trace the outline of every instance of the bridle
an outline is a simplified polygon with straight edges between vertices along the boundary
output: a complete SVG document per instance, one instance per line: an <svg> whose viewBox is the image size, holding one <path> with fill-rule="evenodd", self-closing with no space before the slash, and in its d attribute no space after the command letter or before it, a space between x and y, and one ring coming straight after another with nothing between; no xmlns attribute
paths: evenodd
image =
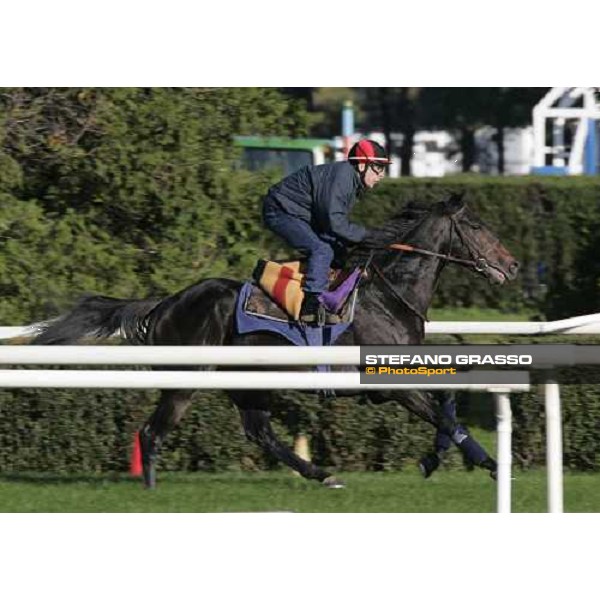
<svg viewBox="0 0 600 600"><path fill-rule="evenodd" d="M440 253L406 244L402 243L395 243L388 246L388 248L396 250L440 258L447 262L451 262L461 264L472 268L478 272L482 272L490 266L490 261L484 256L477 253L467 241L461 228L456 218L464 209L464 206L456 214L449 216L451 223L450 236L450 240L447 253ZM463 259L452 255L453 237L455 231L462 244L466 247L471 259ZM497 268L494 264L494 268Z"/></svg>
<svg viewBox="0 0 600 600"><path fill-rule="evenodd" d="M451 224L450 231L450 237L447 252L443 253L416 247L410 244L400 242L381 247L381 249L391 249L403 252L418 254L442 259L444 263L451 262L471 267L475 272L482 272L491 267L499 271L506 277L506 273L498 264L491 261L472 247L468 242L456 218L464 211L465 205L455 213L449 216ZM426 322L428 318L419 311L401 295L373 260L373 255L379 249L373 249L367 263L380 278L388 290L418 316ZM455 232L470 256L470 260L451 255ZM406 238L424 221L426 215L406 234Z"/></svg>

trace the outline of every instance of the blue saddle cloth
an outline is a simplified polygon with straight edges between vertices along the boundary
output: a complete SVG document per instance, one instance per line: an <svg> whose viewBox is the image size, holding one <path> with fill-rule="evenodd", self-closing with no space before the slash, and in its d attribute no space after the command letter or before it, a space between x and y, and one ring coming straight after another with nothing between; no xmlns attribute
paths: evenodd
<svg viewBox="0 0 600 600"><path fill-rule="evenodd" d="M352 322L347 322L321 327L311 327L291 320L287 322L262 317L246 313L244 309L247 299L253 288L253 283L249 281L244 284L240 291L236 306L236 326L238 334L247 334L257 332L267 332L281 335L291 343L298 346L325 346L332 345L343 332L350 326ZM329 369L322 367L317 367L317 371Z"/></svg>

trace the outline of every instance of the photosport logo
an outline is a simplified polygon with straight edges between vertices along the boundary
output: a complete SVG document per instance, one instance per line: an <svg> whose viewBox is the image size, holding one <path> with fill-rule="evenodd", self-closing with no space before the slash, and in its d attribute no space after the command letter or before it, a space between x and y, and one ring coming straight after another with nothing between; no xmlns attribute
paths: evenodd
<svg viewBox="0 0 600 600"><path fill-rule="evenodd" d="M540 381L551 372L560 372L563 383L600 383L600 352L598 346L566 344L490 345L464 345L427 346L362 346L360 383L371 384L383 383L426 384L484 384L489 385L516 384ZM582 375L587 381L581 381Z"/></svg>
<svg viewBox="0 0 600 600"><path fill-rule="evenodd" d="M407 367L403 368L396 368L388 366L380 366L378 367L366 367L365 372L368 375L424 375L428 377L436 375L456 375L457 371L456 368L437 368L425 367L411 368Z"/></svg>

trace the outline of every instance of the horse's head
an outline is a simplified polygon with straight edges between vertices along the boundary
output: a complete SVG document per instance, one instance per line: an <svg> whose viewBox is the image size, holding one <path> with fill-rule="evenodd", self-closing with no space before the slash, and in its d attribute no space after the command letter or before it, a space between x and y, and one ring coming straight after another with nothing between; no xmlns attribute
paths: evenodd
<svg viewBox="0 0 600 600"><path fill-rule="evenodd" d="M482 221L474 211L466 205L462 194L453 194L448 199L429 205L416 202L409 202L400 214L388 220L383 226L372 231L371 246L359 247L353 258L355 264L362 264L369 252L368 247L379 248L380 264L395 264L398 269L398 274L412 272L418 274L424 263L415 263L417 266L411 270L409 258L424 255L438 258L445 262L454 262L470 268L484 276L492 283L499 284L515 279L519 268L519 263ZM402 261L398 261L398 250L402 251ZM386 252L387 258L381 256L388 247L391 251Z"/></svg>
<svg viewBox="0 0 600 600"><path fill-rule="evenodd" d="M415 314L424 320L443 266L451 262L470 268L486 277L492 283L501 284L516 277L519 265L516 260L474 212L467 207L461 195L454 195L444 201L426 205L411 201L398 216L388 219L384 225L371 231L367 243L358 247L351 257L348 266L354 267L372 263L372 271L378 276L372 281L379 281L384 294L397 298Z"/></svg>
<svg viewBox="0 0 600 600"><path fill-rule="evenodd" d="M471 266L493 283L501 284L516 277L520 264L465 202L462 194L453 194L450 198L434 205L433 213L448 218L451 224L449 239L445 251L448 255L471 262Z"/></svg>

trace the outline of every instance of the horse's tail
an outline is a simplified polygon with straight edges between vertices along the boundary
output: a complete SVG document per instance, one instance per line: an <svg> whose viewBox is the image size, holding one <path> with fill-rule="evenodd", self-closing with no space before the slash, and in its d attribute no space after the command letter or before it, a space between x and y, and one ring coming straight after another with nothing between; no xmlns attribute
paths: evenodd
<svg viewBox="0 0 600 600"><path fill-rule="evenodd" d="M31 344L48 345L73 344L84 338L104 339L118 333L130 343L145 343L147 317L150 312L161 300L155 299L137 300L112 298L104 296L83 296L71 311L52 320L39 324L37 329L39 333L32 339Z"/></svg>

